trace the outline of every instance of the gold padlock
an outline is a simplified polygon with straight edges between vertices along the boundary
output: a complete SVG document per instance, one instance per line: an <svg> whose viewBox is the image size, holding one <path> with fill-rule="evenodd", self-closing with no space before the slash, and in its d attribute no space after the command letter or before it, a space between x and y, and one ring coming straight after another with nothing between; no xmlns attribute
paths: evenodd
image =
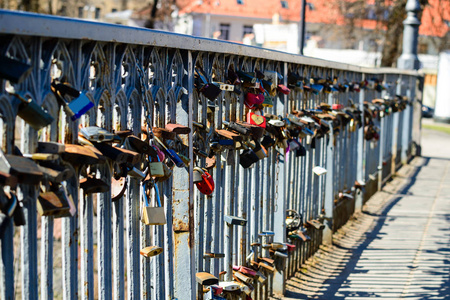
<svg viewBox="0 0 450 300"><path fill-rule="evenodd" d="M146 247L140 250L140 254L144 256L145 257L151 257L159 255L164 250L160 247L156 246L148 246L150 247Z"/></svg>

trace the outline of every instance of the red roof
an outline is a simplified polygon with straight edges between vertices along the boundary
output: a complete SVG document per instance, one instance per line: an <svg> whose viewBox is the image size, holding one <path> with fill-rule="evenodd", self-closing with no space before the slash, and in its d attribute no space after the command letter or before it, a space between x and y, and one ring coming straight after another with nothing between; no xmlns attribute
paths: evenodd
<svg viewBox="0 0 450 300"><path fill-rule="evenodd" d="M177 4L180 9L180 14L193 13L209 13L212 15L225 15L251 18L272 19L273 15L278 13L282 22L299 22L300 16L301 0L284 0L288 4L288 8L283 8L280 0L242 0L243 4L238 4L236 0L176 0ZM429 4L425 7L422 18L422 24L419 31L421 35L429 35L442 37L449 29L444 20L450 20L450 1L442 0L429 0ZM306 22L311 23L319 23L345 25L344 17L339 12L334 1L324 0L307 0L313 5L314 9L306 8ZM357 20L355 25L369 29L374 29L377 25L376 21L372 20ZM366 0L369 2L374 2L374 0Z"/></svg>

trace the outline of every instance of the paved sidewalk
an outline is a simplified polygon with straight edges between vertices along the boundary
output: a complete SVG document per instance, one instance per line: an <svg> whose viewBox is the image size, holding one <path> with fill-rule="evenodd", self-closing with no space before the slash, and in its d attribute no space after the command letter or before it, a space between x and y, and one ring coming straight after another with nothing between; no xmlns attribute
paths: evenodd
<svg viewBox="0 0 450 300"><path fill-rule="evenodd" d="M370 298L387 299L450 299L450 135L436 131L424 130L422 137L422 149L423 157L415 158L410 165L404 166L394 180L386 185L382 192L377 193L365 206L362 213L356 214L354 219L346 224L334 237L334 245L327 247L323 246L314 257L309 260L295 277L289 280L285 300L292 299L366 299Z"/></svg>

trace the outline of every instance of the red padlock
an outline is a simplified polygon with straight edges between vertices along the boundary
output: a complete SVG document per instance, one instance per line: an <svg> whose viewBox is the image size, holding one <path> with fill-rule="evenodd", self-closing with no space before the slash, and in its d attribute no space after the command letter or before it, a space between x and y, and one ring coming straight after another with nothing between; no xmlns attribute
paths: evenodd
<svg viewBox="0 0 450 300"><path fill-rule="evenodd" d="M194 172L198 172L201 174L202 180L195 183L200 192L206 195L210 195L213 193L215 186L213 178L209 173L198 167L194 167Z"/></svg>
<svg viewBox="0 0 450 300"><path fill-rule="evenodd" d="M286 243L288 252L292 252L295 251L296 247L296 245Z"/></svg>

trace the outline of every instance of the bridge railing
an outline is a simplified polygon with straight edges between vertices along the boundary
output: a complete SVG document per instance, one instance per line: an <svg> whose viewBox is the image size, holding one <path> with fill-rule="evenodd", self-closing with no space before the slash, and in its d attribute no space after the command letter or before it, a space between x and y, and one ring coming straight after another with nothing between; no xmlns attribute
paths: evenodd
<svg viewBox="0 0 450 300"><path fill-rule="evenodd" d="M0 197L7 203L7 194L15 189L26 223L19 227L2 210L0 280L2 299L28 298L103 299L196 299L198 291L195 274L204 270L218 277L220 272L227 271L221 280L233 280L233 265L249 266L260 257L273 257L270 249L259 247L253 243L289 242L297 247L288 254L287 262L276 256L274 273L260 269L269 279L264 283L254 280L253 299L266 299L273 293L283 293L286 281L322 243L330 242L331 234L347 220L412 151L412 105L393 113L391 107L374 114L371 102L375 98L405 96L414 103L417 73L392 69L370 69L219 41L130 27L0 10L0 55L18 60L32 66L31 72L19 85L0 79L0 146L5 154L14 154L16 145L23 154L35 154L39 140L77 145L80 127L98 126L110 131L131 130L137 137L144 137L142 128L147 126L162 127L171 122L190 127L190 134L180 137L181 146L175 148L191 162L185 168L174 167L172 177L157 184L168 224L151 226L142 223L143 190L141 180L128 175L126 193L113 202L110 188L103 192L86 195L80 188L80 181L89 173L109 184L116 168L112 160L96 165L72 165L75 175L65 183L77 209L73 217L40 216L37 211L37 200L42 187L20 183L14 188L4 184ZM212 131L200 130L196 123L211 129L225 129L224 121L245 121L248 110L244 104L244 95L223 90L213 102L195 89L195 68L203 68L209 80L226 82L229 69L247 71L276 71L282 75L281 83L287 86L289 73L296 73L305 78L307 85L310 78L336 78L336 84L356 86L336 92L311 92L304 88L293 88L288 96L278 92L273 98L273 107L265 107L263 112L287 117L294 111L313 109L322 103L340 104L362 112L362 123L356 124L356 114L349 125L333 125L324 136L300 135L299 141L307 148L304 157L278 146L267 148L267 156L245 169L239 163L242 150L232 148L215 151L215 166L209 170L215 182L215 190L209 197L200 193L193 183L194 166L204 167L207 159L195 155L194 147L207 152L211 151ZM65 80L88 97L95 105L78 120L71 122L50 88L54 78ZM38 132L19 117L10 92L10 86L47 110L55 121ZM315 219L326 226L318 231L311 225L304 231L312 240L306 241L287 234L285 219L288 209L301 213L304 223ZM365 139L364 129L369 119L363 116L368 109L380 138ZM160 255L148 258L140 255L140 249L152 245L164 248ZM246 226L231 226L224 219L225 215L238 216L247 220ZM312 171L318 165L328 172L319 176ZM205 253L224 253L224 258L209 258ZM274 237L259 236L264 231L274 231Z"/></svg>

